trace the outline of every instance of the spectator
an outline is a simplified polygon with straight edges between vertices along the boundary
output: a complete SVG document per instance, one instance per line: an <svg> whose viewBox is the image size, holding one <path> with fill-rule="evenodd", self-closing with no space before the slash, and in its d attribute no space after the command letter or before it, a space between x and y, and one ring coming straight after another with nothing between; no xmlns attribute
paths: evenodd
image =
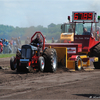
<svg viewBox="0 0 100 100"><path fill-rule="evenodd" d="M13 46L13 38L14 40L13 36L10 41L11 46Z"/></svg>
<svg viewBox="0 0 100 100"><path fill-rule="evenodd" d="M3 45L3 39L1 37L1 41Z"/></svg>
<svg viewBox="0 0 100 100"><path fill-rule="evenodd" d="M8 40L4 39L3 44L3 46L8 46Z"/></svg>
<svg viewBox="0 0 100 100"><path fill-rule="evenodd" d="M13 46L17 47L16 38L14 38L13 41Z"/></svg>
<svg viewBox="0 0 100 100"><path fill-rule="evenodd" d="M16 44L17 44L17 48L18 48L19 42L18 43L18 38L15 38Z"/></svg>
<svg viewBox="0 0 100 100"><path fill-rule="evenodd" d="M13 52L13 43L14 39L13 36L9 42L10 47Z"/></svg>
<svg viewBox="0 0 100 100"><path fill-rule="evenodd" d="M16 37L15 39L14 37L13 42L13 53L16 53L17 49Z"/></svg>
<svg viewBox="0 0 100 100"><path fill-rule="evenodd" d="M21 41L19 36L18 39L18 48L21 48Z"/></svg>
<svg viewBox="0 0 100 100"><path fill-rule="evenodd" d="M3 50L3 47L2 40L0 40L0 54Z"/></svg>
<svg viewBox="0 0 100 100"><path fill-rule="evenodd" d="M3 45L3 53L8 53L8 42L5 38L4 40Z"/></svg>
<svg viewBox="0 0 100 100"><path fill-rule="evenodd" d="M52 43L54 43L55 42L53 36L52 39Z"/></svg>
<svg viewBox="0 0 100 100"><path fill-rule="evenodd" d="M6 39L5 39L1 42L3 42L3 46L6 46Z"/></svg>
<svg viewBox="0 0 100 100"><path fill-rule="evenodd" d="M9 41L8 44L9 53L11 53L12 52L12 48L11 41Z"/></svg>
<svg viewBox="0 0 100 100"><path fill-rule="evenodd" d="M26 41L25 39L25 44L30 44L29 37L27 37Z"/></svg>

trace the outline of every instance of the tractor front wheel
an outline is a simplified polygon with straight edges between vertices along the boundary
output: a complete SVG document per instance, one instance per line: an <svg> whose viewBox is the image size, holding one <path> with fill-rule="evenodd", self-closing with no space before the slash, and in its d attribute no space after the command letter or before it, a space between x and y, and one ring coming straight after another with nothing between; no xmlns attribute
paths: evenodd
<svg viewBox="0 0 100 100"><path fill-rule="evenodd" d="M10 60L10 66L11 70L15 70L17 67L17 63L13 62L15 61L15 57L13 55Z"/></svg>
<svg viewBox="0 0 100 100"><path fill-rule="evenodd" d="M38 66L40 71L43 72L45 67L45 62L43 57L41 57L43 56L39 57L38 62Z"/></svg>

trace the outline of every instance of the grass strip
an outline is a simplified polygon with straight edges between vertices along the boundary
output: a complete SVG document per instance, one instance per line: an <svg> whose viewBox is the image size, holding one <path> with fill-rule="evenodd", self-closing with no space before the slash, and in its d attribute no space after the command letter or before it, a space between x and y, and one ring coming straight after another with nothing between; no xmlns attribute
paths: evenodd
<svg viewBox="0 0 100 100"><path fill-rule="evenodd" d="M0 54L0 58L5 58L9 57L16 56L16 54Z"/></svg>

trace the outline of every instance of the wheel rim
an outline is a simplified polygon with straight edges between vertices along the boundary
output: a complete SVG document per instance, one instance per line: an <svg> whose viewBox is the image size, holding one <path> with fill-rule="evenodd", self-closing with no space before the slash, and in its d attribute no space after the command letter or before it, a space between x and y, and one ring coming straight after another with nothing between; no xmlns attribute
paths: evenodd
<svg viewBox="0 0 100 100"><path fill-rule="evenodd" d="M78 69L81 69L81 60L78 60Z"/></svg>
<svg viewBox="0 0 100 100"><path fill-rule="evenodd" d="M44 67L44 60L42 58L41 63L41 68L43 71Z"/></svg>
<svg viewBox="0 0 100 100"><path fill-rule="evenodd" d="M53 61L53 69L56 69L56 54L54 54Z"/></svg>

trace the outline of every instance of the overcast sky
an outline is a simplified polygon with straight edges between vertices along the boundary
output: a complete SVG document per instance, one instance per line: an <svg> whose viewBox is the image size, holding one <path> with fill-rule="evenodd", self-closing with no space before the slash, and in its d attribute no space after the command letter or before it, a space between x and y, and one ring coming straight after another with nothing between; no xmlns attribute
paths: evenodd
<svg viewBox="0 0 100 100"><path fill-rule="evenodd" d="M26 27L42 25L42 26L47 27L48 25L52 23L56 24L60 24L66 22L67 22L67 16L70 15L70 16L72 15L72 11L96 11L99 16L100 14L100 0L0 0L0 24L6 25L10 25L16 27L16 26L21 27Z"/></svg>

